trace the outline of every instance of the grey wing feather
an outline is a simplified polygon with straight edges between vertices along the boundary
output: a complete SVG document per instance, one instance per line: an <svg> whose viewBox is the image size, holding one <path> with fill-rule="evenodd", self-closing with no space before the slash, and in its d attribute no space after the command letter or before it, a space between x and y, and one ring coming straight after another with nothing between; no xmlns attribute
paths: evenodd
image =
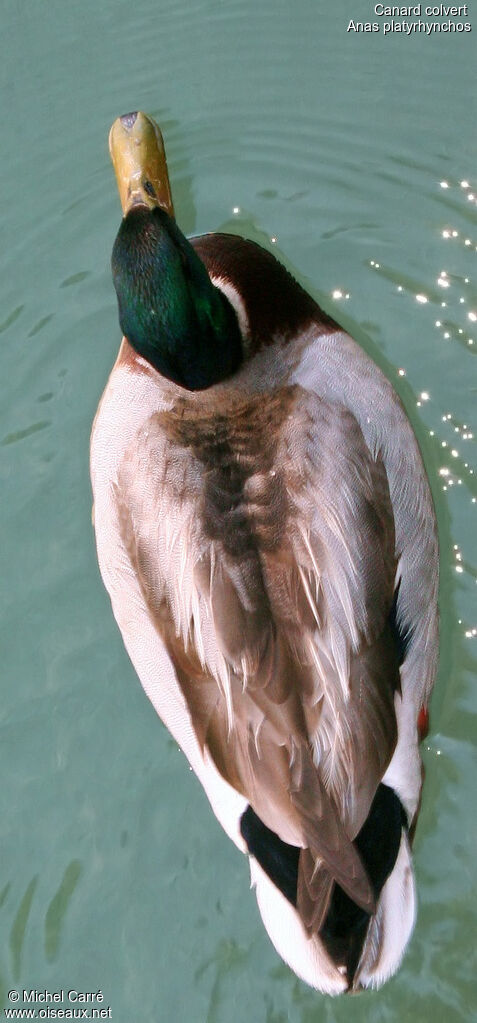
<svg viewBox="0 0 477 1023"><path fill-rule="evenodd" d="M352 841L364 820L395 745L393 694L399 674L387 625L396 570L394 526L386 473L381 458L370 453L356 419L339 403L322 400L298 387L293 390L292 409L273 439L261 427L259 405L250 411L248 428L262 438L251 474L243 477L241 495L226 505L214 470L215 503L199 452L166 436L163 420L153 416L123 461L117 492L128 495L122 514L124 539L148 605L171 656L201 745L207 748L223 777L248 799L258 816L285 841L302 847L299 883L304 914L314 928L323 916L334 880L359 904L371 912L374 901L369 881ZM238 524L234 534L229 521L217 529L217 512ZM269 445L275 445L271 471Z"/></svg>
<svg viewBox="0 0 477 1023"><path fill-rule="evenodd" d="M439 573L437 527L431 493L416 438L400 401L386 377L359 346L341 330L334 333L307 339L293 367L292 378L298 383L302 382L323 400L339 401L349 409L358 421L371 455L381 457L386 471L394 520L397 567L396 583L400 581L397 599L397 618L399 627L408 639L406 660L401 673L401 687L417 708L427 703L437 671L438 645L438 612L437 608Z"/></svg>

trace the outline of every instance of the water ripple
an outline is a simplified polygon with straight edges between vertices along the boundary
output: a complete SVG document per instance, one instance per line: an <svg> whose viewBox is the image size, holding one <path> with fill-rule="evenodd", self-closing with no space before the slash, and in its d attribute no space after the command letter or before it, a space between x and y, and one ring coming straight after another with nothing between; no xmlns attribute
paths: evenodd
<svg viewBox="0 0 477 1023"><path fill-rule="evenodd" d="M10 949L12 965L12 974L15 981L19 980L21 973L21 965L24 940L33 899L38 882L38 875L35 875L28 886L21 901L10 932Z"/></svg>
<svg viewBox="0 0 477 1023"><path fill-rule="evenodd" d="M10 326L14 324L21 314L24 308L23 303L14 309L0 325L0 334L7 330Z"/></svg>
<svg viewBox="0 0 477 1023"><path fill-rule="evenodd" d="M78 883L82 868L79 860L75 859L68 864L59 887L48 907L45 918L45 953L47 960L51 962L57 957L62 929L64 925L64 921L70 902Z"/></svg>
<svg viewBox="0 0 477 1023"><path fill-rule="evenodd" d="M32 435L45 429L51 425L51 420L41 420L23 429L12 432L6 435L0 442L1 446L7 446L18 442Z"/></svg>

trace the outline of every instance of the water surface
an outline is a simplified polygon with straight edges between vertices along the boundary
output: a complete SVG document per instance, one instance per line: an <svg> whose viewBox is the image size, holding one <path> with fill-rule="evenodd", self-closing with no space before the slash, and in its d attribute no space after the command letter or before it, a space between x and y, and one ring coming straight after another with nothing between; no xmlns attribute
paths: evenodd
<svg viewBox="0 0 477 1023"><path fill-rule="evenodd" d="M309 1023L408 1020L451 1022L476 1018L475 909L476 868L475 759L477 585L476 366L477 341L476 224L476 34L432 38L346 34L348 19L372 20L372 5L360 0L333 3L230 0L65 2L4 0L2 19L2 235L0 284L2 552L1 631L3 682L0 711L2 789L0 899L0 985L4 993L13 988L101 990L115 1023L167 1023L176 1017L209 1023ZM247 865L221 831L183 758L154 715L127 659L97 572L90 518L88 447L90 424L120 340L108 256L121 217L105 140L116 115L138 107L156 116L164 130L178 221L186 233L226 229L252 237L274 250L322 303L386 370L409 411L423 450L439 515L443 564L441 668L424 755L428 781L414 850L421 908L417 928L400 973L382 991L338 1002L316 994L297 981L277 957L264 931L248 883Z"/></svg>

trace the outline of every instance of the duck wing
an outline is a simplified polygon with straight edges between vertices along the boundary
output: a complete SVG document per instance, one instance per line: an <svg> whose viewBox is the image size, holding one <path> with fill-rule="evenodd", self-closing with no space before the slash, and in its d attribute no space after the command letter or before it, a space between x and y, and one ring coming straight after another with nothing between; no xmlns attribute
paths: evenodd
<svg viewBox="0 0 477 1023"><path fill-rule="evenodd" d="M374 891L353 841L368 813L374 794L393 753L396 733L392 695L398 684L397 658L388 621L395 579L394 526L386 474L381 458L371 455L355 417L339 403L321 399L299 386L284 387L272 396L232 400L230 407L198 416L194 405L150 417L123 458L116 493L123 541L145 603L173 663L200 745L235 791L242 793L262 822L285 842L301 848L298 894L308 925L315 930L323 919L335 881L368 913L374 909Z"/></svg>
<svg viewBox="0 0 477 1023"><path fill-rule="evenodd" d="M358 423L372 458L381 460L386 473L394 523L396 572L392 624L400 649L400 692L395 702L398 727L397 746L384 780L397 792L412 823L418 810L422 780L417 721L420 710L427 705L437 672L439 641L438 589L439 579L439 559L437 529L431 492L416 438L401 402L383 373L350 336L337 327L326 332L311 331L298 347L289 351L290 379L325 401L338 401L352 413Z"/></svg>

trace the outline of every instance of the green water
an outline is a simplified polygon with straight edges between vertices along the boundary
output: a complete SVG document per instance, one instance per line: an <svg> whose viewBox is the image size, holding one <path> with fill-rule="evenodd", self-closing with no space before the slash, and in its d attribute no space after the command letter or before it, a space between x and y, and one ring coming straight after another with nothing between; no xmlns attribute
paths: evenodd
<svg viewBox="0 0 477 1023"><path fill-rule="evenodd" d="M477 1018L475 745L477 624L476 324L467 314L476 311L477 181L476 108L477 20L470 35L407 36L347 34L348 19L378 21L368 0L263 0L135 1L3 0L0 73L2 93L1 161L2 229L0 290L1 400L0 446L2 563L1 636L3 678L1 708L0 1006L11 989L102 991L114 1023L167 1023L175 1019L206 1023L321 1023L327 1021L466 1021ZM145 698L126 657L98 574L91 530L88 449L90 423L120 340L108 258L121 213L107 153L107 131L116 115L140 107L157 117L165 134L177 216L184 231L232 230L273 247L313 293L386 369L409 410L424 451L440 521L443 567L441 668L424 755L427 778L415 849L420 908L416 931L400 973L382 991L336 1002L298 982L277 957L260 922L245 862L219 828L194 777Z"/></svg>

